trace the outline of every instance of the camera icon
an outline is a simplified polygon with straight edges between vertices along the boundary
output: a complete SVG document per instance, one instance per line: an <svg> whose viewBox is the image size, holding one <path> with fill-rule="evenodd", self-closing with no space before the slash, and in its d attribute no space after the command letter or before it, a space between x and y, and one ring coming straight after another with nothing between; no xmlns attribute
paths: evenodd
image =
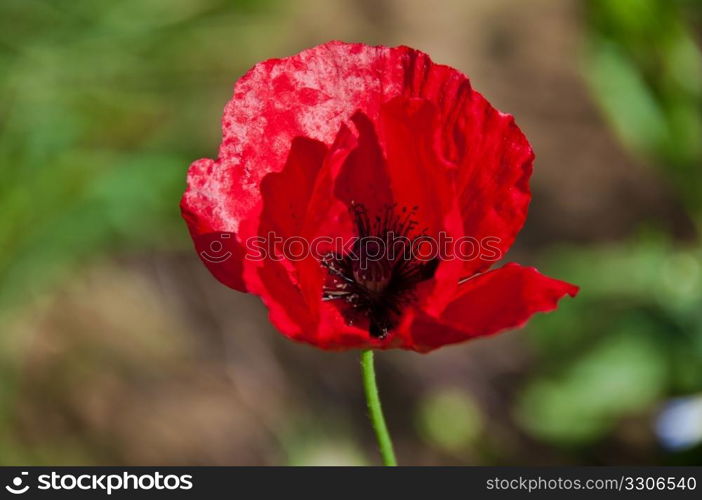
<svg viewBox="0 0 702 500"><path fill-rule="evenodd" d="M23 471L20 476L16 476L12 481L12 485L6 485L5 487L7 491L13 494L22 494L26 493L29 489L29 484L22 487L23 481L23 476L27 476L29 472Z"/></svg>

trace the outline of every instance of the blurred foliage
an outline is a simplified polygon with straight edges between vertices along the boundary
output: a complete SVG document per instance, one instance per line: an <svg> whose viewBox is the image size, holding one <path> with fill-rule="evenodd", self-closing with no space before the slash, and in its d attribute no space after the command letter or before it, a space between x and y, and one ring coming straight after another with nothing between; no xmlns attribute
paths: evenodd
<svg viewBox="0 0 702 500"><path fill-rule="evenodd" d="M371 465L356 442L352 440L353 433L345 424L343 417L329 421L319 414L313 423L303 418L298 418L294 415L288 415L287 427L282 434L282 449L286 452L285 463L292 466L319 466L332 464L342 466L366 466Z"/></svg>
<svg viewBox="0 0 702 500"><path fill-rule="evenodd" d="M652 428L656 417L655 409L669 396L702 393L702 248L696 243L675 242L669 234L648 229L624 242L602 244L594 247L562 248L550 251L542 266L550 275L565 276L582 287L577 300L561 305L558 314L537 318L531 325L538 358L535 376L526 384L517 408L517 417L534 437L571 448L593 447L627 418L644 417ZM702 224L702 56L689 20L702 14L702 2L658 0L592 0L585 3L588 33L584 73L602 110L616 132L631 152L658 168L663 179L676 187L692 218ZM702 454L698 443L696 456L686 460L700 461Z"/></svg>
<svg viewBox="0 0 702 500"><path fill-rule="evenodd" d="M586 74L594 91L594 95L617 133L631 150L661 168L679 190L685 202L698 213L702 208L702 85L702 52L696 42L689 18L702 12L702 2L695 0L589 0L586 5L588 24Z"/></svg>
<svg viewBox="0 0 702 500"><path fill-rule="evenodd" d="M537 372L524 393L519 414L523 422L538 436L567 444L586 444L612 430L620 418L647 411L665 396L702 391L702 259L697 248L677 249L664 239L647 236L627 245L566 250L550 255L549 268L557 275L566 274L583 289L577 300L564 305L561 314L542 317L534 321L532 338L540 354Z"/></svg>
<svg viewBox="0 0 702 500"><path fill-rule="evenodd" d="M267 4L253 0L131 0L109 3L86 0L6 0L0 7L0 118L0 163L2 171L0 198L0 311L11 301L25 300L27 291L38 289L82 260L102 252L188 243L174 205L184 186L184 167L195 158L215 152L219 117L235 72L245 70L256 53L250 47L266 48L259 40L267 27L256 24ZM237 56L239 47L247 47L246 59Z"/></svg>
<svg viewBox="0 0 702 500"><path fill-rule="evenodd" d="M221 110L229 95L233 76L245 70L266 46L266 32L271 26L262 22L269 3L256 0L128 0L117 2L97 2L90 0L3 0L0 7L0 195L0 319L15 307L35 298L50 285L70 276L80 264L105 254L162 248L169 251L190 246L176 206L183 189L185 168L194 159L216 152ZM5 336L0 339L0 441L10 410L19 351L23 344ZM8 438L0 453L13 453Z"/></svg>
<svg viewBox="0 0 702 500"><path fill-rule="evenodd" d="M421 400L417 415L417 426L420 433L428 443L442 451L460 456L464 451L477 441L483 431L482 416L477 406L463 390L456 388L443 388L430 393Z"/></svg>

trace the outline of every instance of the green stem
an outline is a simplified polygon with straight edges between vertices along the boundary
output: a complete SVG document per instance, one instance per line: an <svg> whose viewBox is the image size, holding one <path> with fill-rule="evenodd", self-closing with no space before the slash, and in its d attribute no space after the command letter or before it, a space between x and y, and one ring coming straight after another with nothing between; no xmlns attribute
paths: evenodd
<svg viewBox="0 0 702 500"><path fill-rule="evenodd" d="M371 349L362 351L361 356L361 362L363 383L370 419L377 438L379 449L384 465L389 466L396 466L397 464L393 448L393 444L386 425L381 406L376 382L374 366L374 355Z"/></svg>

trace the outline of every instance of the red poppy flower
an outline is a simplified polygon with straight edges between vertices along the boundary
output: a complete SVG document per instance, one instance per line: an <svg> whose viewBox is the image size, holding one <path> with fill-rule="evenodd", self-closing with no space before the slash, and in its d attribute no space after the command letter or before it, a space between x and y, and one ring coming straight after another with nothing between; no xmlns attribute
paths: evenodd
<svg viewBox="0 0 702 500"><path fill-rule="evenodd" d="M530 198L529 182L534 155L527 140L510 115L499 112L472 88L467 77L453 68L433 63L426 54L406 47L391 48L331 42L284 59L272 59L256 65L238 81L223 116L223 138L217 160L201 159L191 165L181 209L203 262L220 281L234 289L259 295L270 311L270 320L287 337L328 349L400 347L421 352L523 325L533 313L553 310L564 295L576 296L578 287L540 274L536 269L513 264L489 271L491 264L508 250L524 223ZM449 242L446 252L437 250L442 239ZM458 252L467 245L478 252ZM339 238L349 244L338 247Z"/></svg>

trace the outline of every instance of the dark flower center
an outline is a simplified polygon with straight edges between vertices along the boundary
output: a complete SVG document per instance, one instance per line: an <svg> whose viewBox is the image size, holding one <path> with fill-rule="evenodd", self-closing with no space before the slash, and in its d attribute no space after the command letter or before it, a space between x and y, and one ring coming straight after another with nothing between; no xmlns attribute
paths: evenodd
<svg viewBox="0 0 702 500"><path fill-rule="evenodd" d="M419 239L427 237L425 228L421 233L416 230L417 222L414 217L418 209L403 207L398 213L396 205L386 206L384 212L371 218L364 205L353 203L351 209L358 235L348 252L327 254L322 261L329 273L323 291L323 300L339 300L342 311L348 323L352 324L358 320L367 321L369 334L376 338L384 338L397 324L403 307L414 298L414 290L417 284L432 277L439 262L436 258L430 260L420 259L415 256Z"/></svg>

